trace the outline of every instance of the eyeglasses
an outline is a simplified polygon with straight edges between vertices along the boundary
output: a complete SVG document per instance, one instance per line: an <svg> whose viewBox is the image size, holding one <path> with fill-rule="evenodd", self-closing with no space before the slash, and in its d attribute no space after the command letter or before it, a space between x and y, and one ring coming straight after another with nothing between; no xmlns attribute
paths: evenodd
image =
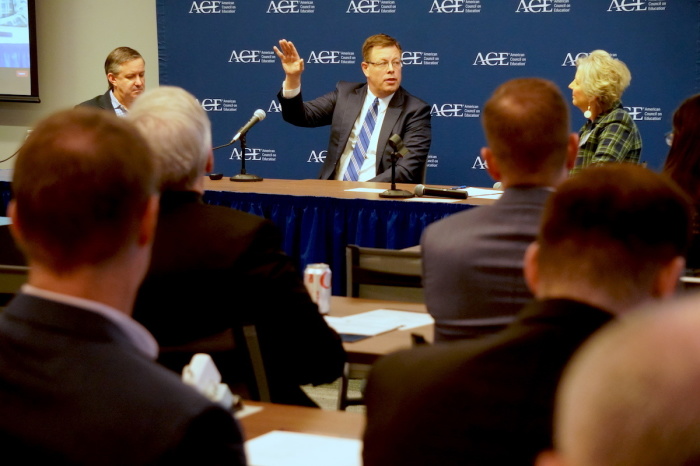
<svg viewBox="0 0 700 466"><path fill-rule="evenodd" d="M387 69L390 64L394 69L403 67L402 66L402 62L399 60L394 60L390 62L386 61L376 62L365 62L367 63L376 66L379 70L383 71Z"/></svg>

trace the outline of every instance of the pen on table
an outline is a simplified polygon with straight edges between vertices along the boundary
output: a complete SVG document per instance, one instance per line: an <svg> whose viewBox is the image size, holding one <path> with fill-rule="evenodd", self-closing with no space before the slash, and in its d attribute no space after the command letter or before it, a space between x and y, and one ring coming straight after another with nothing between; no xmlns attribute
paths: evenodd
<svg viewBox="0 0 700 466"><path fill-rule="evenodd" d="M462 186L452 187L448 189L455 190L464 189L468 187L465 185Z"/></svg>

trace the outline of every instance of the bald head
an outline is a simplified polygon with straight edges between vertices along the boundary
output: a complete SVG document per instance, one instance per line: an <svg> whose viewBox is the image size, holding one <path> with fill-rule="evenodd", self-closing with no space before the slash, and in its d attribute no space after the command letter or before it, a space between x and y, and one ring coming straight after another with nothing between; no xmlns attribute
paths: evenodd
<svg viewBox="0 0 700 466"><path fill-rule="evenodd" d="M671 303L660 304L610 325L586 343L573 359L562 380L556 404L555 445L564 463L572 466L653 465L677 466L700 464L700 340L700 295Z"/></svg>

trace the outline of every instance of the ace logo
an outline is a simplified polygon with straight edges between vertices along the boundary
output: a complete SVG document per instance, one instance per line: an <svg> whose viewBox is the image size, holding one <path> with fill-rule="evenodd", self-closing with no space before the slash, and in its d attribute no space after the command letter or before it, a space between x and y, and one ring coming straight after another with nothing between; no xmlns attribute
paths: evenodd
<svg viewBox="0 0 700 466"><path fill-rule="evenodd" d="M553 11L552 6L553 0L520 0L516 13L524 12L527 13L549 13Z"/></svg>
<svg viewBox="0 0 700 466"><path fill-rule="evenodd" d="M612 0L612 1L607 11L627 12L638 11L646 11L647 9L646 0Z"/></svg>
<svg viewBox="0 0 700 466"><path fill-rule="evenodd" d="M456 13L464 13L464 0L434 0L428 13L445 13L449 14Z"/></svg>
<svg viewBox="0 0 700 466"><path fill-rule="evenodd" d="M199 14L210 14L221 13L221 1L218 0L214 1L209 1L203 0L198 2L193 0L191 7L189 11L190 14L194 13Z"/></svg>

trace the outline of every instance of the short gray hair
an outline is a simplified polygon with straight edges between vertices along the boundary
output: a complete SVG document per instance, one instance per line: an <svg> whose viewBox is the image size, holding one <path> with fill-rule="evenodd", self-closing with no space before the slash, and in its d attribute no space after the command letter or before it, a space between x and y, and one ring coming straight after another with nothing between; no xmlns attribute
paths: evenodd
<svg viewBox="0 0 700 466"><path fill-rule="evenodd" d="M163 86L143 93L135 103L128 116L147 141L154 155L161 190L181 190L189 188L204 174L205 168L211 149L211 125L207 115L193 95L181 88L170 86Z"/></svg>

